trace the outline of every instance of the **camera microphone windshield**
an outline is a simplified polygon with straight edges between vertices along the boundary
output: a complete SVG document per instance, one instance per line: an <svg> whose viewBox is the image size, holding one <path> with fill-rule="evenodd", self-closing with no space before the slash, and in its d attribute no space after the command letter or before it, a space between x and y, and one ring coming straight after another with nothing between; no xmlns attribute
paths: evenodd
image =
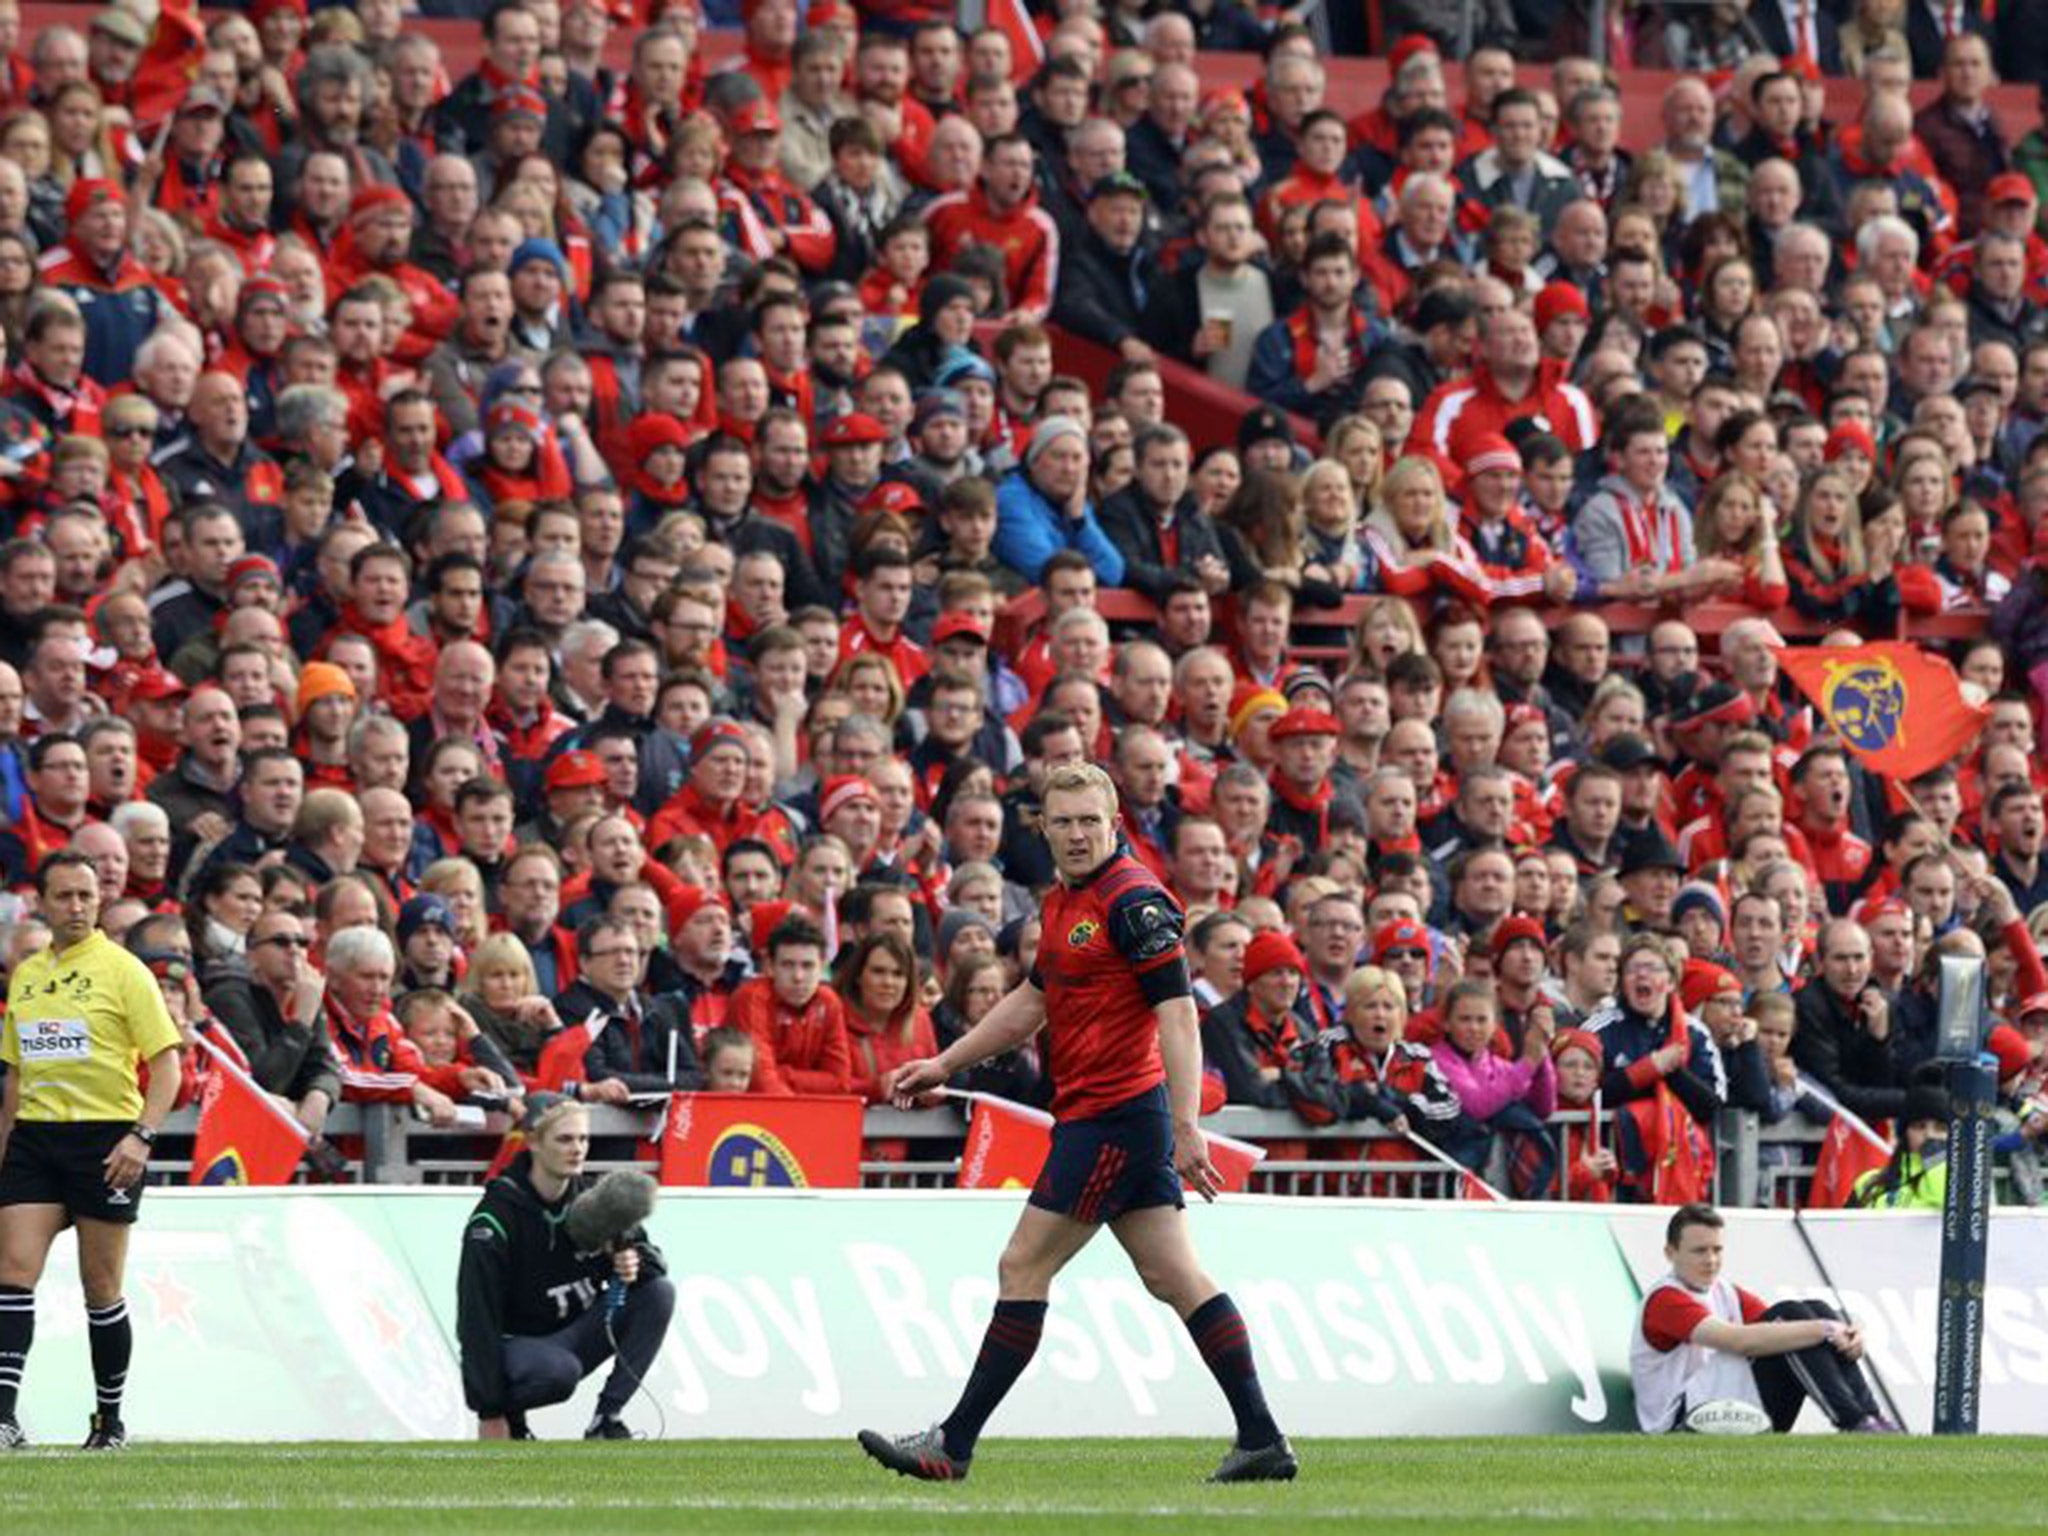
<svg viewBox="0 0 2048 1536"><path fill-rule="evenodd" d="M655 1179L643 1171L629 1169L617 1169L607 1173L571 1202L565 1218L566 1233L579 1252L590 1253L610 1248L630 1232L644 1224L654 1211L659 1187Z"/></svg>

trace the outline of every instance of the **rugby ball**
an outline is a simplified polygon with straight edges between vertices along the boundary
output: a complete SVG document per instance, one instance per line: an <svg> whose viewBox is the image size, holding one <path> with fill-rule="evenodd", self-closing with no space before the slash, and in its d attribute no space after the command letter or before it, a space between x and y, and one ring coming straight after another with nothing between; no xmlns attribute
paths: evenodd
<svg viewBox="0 0 2048 1536"><path fill-rule="evenodd" d="M1695 1408L1686 1416L1683 1427L1688 1431L1705 1435L1728 1436L1752 1436L1770 1433L1773 1427L1769 1417L1758 1405L1738 1399L1720 1399L1704 1403Z"/></svg>

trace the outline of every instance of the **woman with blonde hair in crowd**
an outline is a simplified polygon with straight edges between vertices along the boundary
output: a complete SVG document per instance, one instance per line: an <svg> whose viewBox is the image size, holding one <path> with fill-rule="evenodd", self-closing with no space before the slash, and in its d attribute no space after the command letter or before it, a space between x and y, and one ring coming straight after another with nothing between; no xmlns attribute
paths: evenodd
<svg viewBox="0 0 2048 1536"><path fill-rule="evenodd" d="M439 896L448 903L457 920L456 940L465 952L474 954L488 935L488 911L483 879L475 864L465 857L453 856L434 860L422 873L419 883L420 890Z"/></svg>
<svg viewBox="0 0 2048 1536"><path fill-rule="evenodd" d="M1442 479L1435 462L1411 455L1396 462L1387 472L1382 492L1383 505L1365 520L1364 543L1368 554L1377 564L1382 590L1404 598L1433 593L1458 598L1482 610L1490 603L1490 592L1473 550L1453 526Z"/></svg>
<svg viewBox="0 0 2048 1536"><path fill-rule="evenodd" d="M1357 535L1358 503L1348 468L1336 458L1326 457L1313 463L1300 480L1301 501L1305 515L1304 537L1309 561L1303 566L1304 576L1326 580L1346 592L1368 590L1371 570Z"/></svg>
<svg viewBox="0 0 2048 1536"><path fill-rule="evenodd" d="M1757 609L1772 610L1783 606L1791 595L1771 509L1753 480L1738 472L1721 474L1710 484L1697 509L1694 520L1697 553L1702 559L1717 558L1732 561L1742 567L1741 585L1730 595Z"/></svg>
<svg viewBox="0 0 2048 1536"><path fill-rule="evenodd" d="M1383 436L1377 423L1362 415L1346 415L1334 421L1325 437L1325 456L1342 463L1350 475L1357 508L1357 522L1361 525L1378 505L1386 467Z"/></svg>
<svg viewBox="0 0 2048 1536"><path fill-rule="evenodd" d="M530 1084L547 1037L563 1026L550 1000L539 994L536 972L530 955L517 936L508 932L488 935L471 953L458 1000L485 1036L495 1041Z"/></svg>
<svg viewBox="0 0 2048 1536"><path fill-rule="evenodd" d="M893 731L904 710L906 697L903 683L891 661L880 653L857 653L843 660L834 670L827 687L826 693L844 695L853 702L855 712L867 716Z"/></svg>
<svg viewBox="0 0 2048 1536"><path fill-rule="evenodd" d="M100 91L88 81L68 81L53 92L43 111L50 128L50 173L56 184L67 191L78 180L103 177L125 182L126 165Z"/></svg>
<svg viewBox="0 0 2048 1536"><path fill-rule="evenodd" d="M1371 964L1354 970L1344 986L1341 1017L1345 1033L1334 1043L1333 1054L1348 1119L1371 1119L1394 1133L1350 1145L1362 1162L1426 1162L1426 1155L1406 1139L1412 1133L1436 1144L1456 1141L1461 1114L1458 1100L1428 1047L1404 1039L1410 1012L1403 982L1392 970Z"/></svg>
<svg viewBox="0 0 2048 1536"><path fill-rule="evenodd" d="M1368 599L1363 603L1355 626L1347 669L1382 677L1396 656L1428 653L1422 629L1411 604L1403 597L1381 596Z"/></svg>

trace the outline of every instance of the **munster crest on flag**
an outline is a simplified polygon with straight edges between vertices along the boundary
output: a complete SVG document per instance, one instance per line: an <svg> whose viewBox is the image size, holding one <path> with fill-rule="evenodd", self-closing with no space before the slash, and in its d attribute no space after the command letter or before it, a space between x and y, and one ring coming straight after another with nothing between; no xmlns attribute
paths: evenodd
<svg viewBox="0 0 2048 1536"><path fill-rule="evenodd" d="M1824 721L1867 768L1894 779L1912 779L1945 763L1965 749L1985 724L1987 710L1965 699L1955 673L1946 660L1925 654L1909 642L1883 642L1856 646L1777 650L1780 665L1817 707Z"/></svg>
<svg viewBox="0 0 2048 1536"><path fill-rule="evenodd" d="M661 1138L660 1175L663 1185L771 1188L852 1188L860 1186L862 1102L857 1096L681 1093L672 1096Z"/></svg>

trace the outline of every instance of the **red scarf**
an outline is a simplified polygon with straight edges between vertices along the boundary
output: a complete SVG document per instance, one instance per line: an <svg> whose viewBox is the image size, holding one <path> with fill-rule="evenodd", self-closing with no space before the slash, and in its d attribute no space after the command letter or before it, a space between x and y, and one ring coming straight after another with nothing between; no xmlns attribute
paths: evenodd
<svg viewBox="0 0 2048 1536"><path fill-rule="evenodd" d="M43 401L61 433L98 437L102 435L100 418L108 395L100 385L82 374L76 385L69 388L52 383L39 374L30 363L23 361L8 373L9 392Z"/></svg>
<svg viewBox="0 0 2048 1536"><path fill-rule="evenodd" d="M1317 330L1310 305L1304 303L1286 322L1292 342L1295 372L1299 378L1306 379L1315 369L1317 346ZM1358 363L1363 363L1362 342L1366 327L1365 317L1354 303L1346 309L1346 345Z"/></svg>
<svg viewBox="0 0 2048 1536"><path fill-rule="evenodd" d="M1328 820L1330 806L1334 797L1334 789L1327 777L1310 793L1304 794L1294 789L1282 775L1276 771L1269 777L1269 786L1274 797L1300 813L1313 816L1316 821L1319 847L1327 843L1329 831Z"/></svg>
<svg viewBox="0 0 2048 1536"><path fill-rule="evenodd" d="M1663 569L1675 571L1682 567L1683 554L1676 524L1669 510L1660 501L1647 507L1636 500L1631 489L1621 487L1612 489L1619 507L1631 568L1658 564L1657 535L1660 529L1667 534L1669 553L1661 558Z"/></svg>
<svg viewBox="0 0 2048 1536"><path fill-rule="evenodd" d="M348 632L368 637L378 654L380 694L400 719L409 721L426 712L429 704L438 649L431 639L413 633L402 614L381 626L368 620L351 600L342 604L337 625L329 634Z"/></svg>

